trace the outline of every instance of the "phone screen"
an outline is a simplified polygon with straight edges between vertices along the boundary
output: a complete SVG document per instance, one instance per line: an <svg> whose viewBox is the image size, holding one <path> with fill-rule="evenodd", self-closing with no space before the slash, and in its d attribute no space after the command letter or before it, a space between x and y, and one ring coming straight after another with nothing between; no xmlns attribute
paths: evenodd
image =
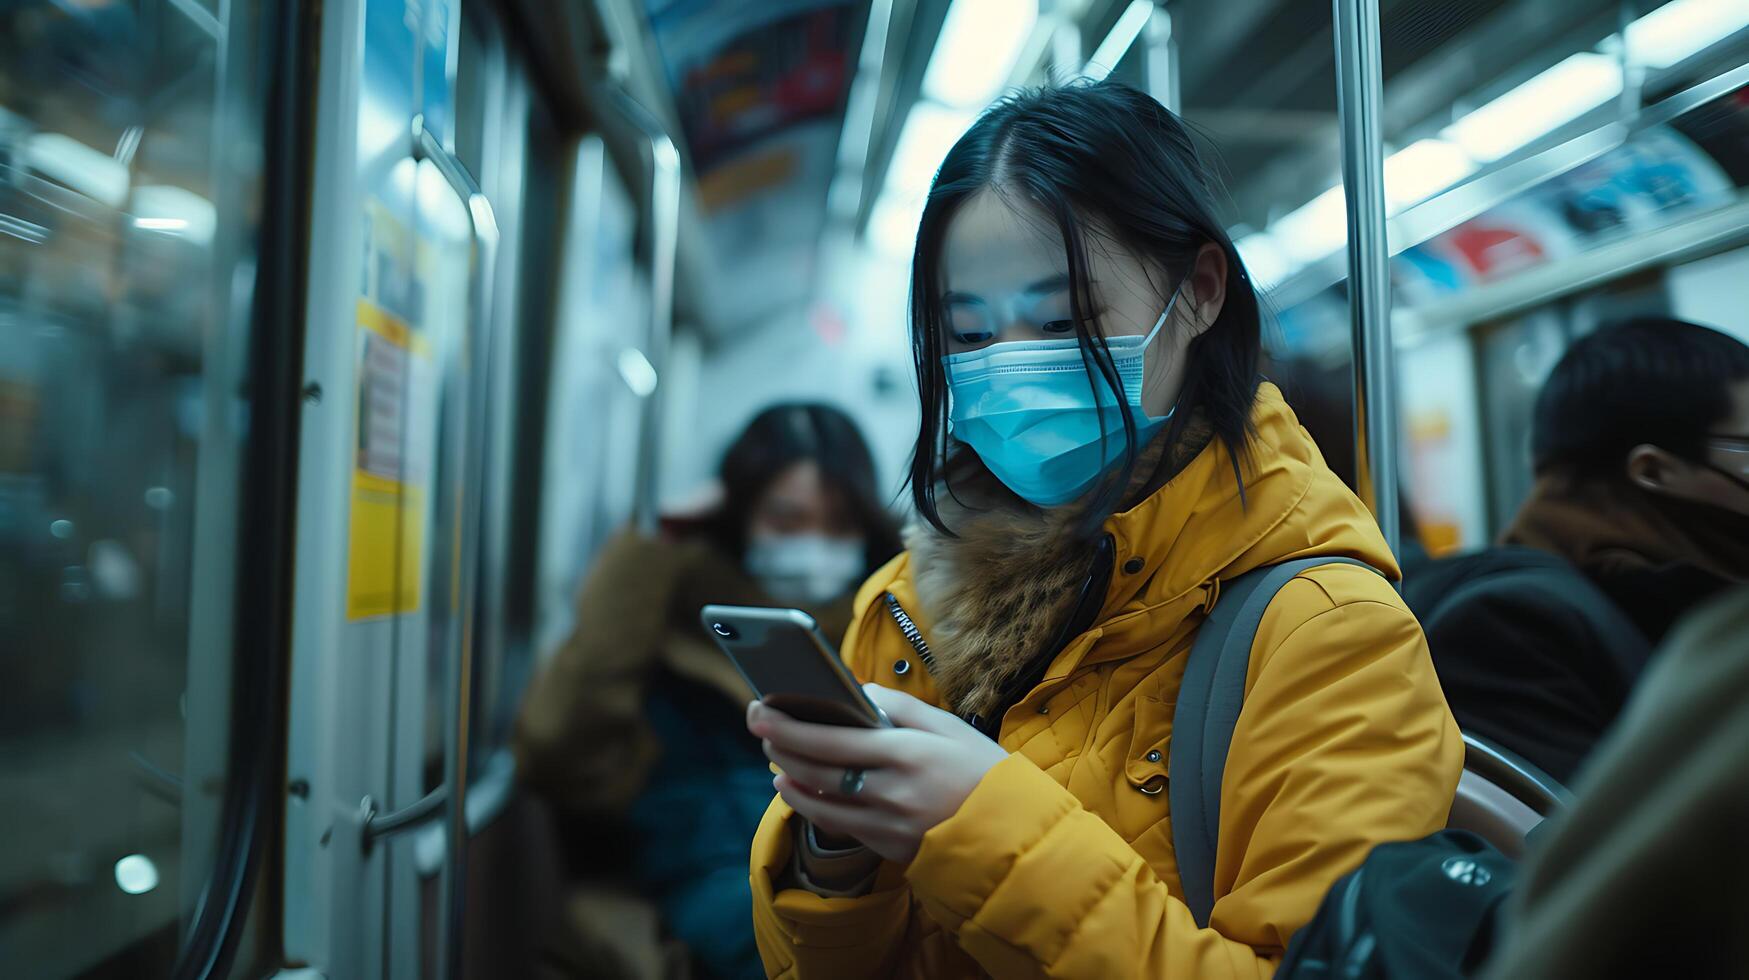
<svg viewBox="0 0 1749 980"><path fill-rule="evenodd" d="M816 723L868 728L879 724L860 691L846 685L845 677L829 658L837 658L830 649L820 650L810 632L797 624L752 619L722 613L709 624L714 637L739 666L756 693L770 706L801 720Z"/></svg>

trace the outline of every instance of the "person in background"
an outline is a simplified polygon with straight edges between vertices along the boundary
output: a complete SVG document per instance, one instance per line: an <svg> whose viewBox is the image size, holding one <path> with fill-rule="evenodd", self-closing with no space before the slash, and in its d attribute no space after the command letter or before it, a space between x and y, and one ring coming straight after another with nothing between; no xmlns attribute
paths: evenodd
<svg viewBox="0 0 1749 980"><path fill-rule="evenodd" d="M912 346L922 404L910 486L921 520L907 533L907 552L869 579L843 648L848 663L897 728L873 730L806 724L763 704L748 705L748 724L782 774L751 851L755 927L768 975L798 980L891 977L1265 978L1334 882L1381 842L1422 837L1446 822L1464 751L1416 623L1389 582L1398 569L1368 511L1327 467L1277 390L1260 379L1258 295L1214 207L1221 193L1179 118L1137 89L1107 81L1025 92L988 109L947 154L927 198L913 259ZM1210 881L1187 890L1174 844L1167 788L1175 711L1188 651L1227 580L1293 558L1351 558L1373 565L1321 564L1302 570L1269 601L1254 637L1242 710L1225 760Z"/></svg>
<svg viewBox="0 0 1749 980"><path fill-rule="evenodd" d="M1422 619L1446 695L1462 727L1512 750L1563 782L1570 780L1620 711L1653 650L1679 616L1732 583L1749 580L1749 346L1716 330L1670 318L1640 318L1605 327L1575 343L1553 370L1536 402L1531 437L1536 483L1502 539L1504 547L1432 563L1406 582L1406 598Z"/></svg>
<svg viewBox="0 0 1749 980"><path fill-rule="evenodd" d="M659 907L668 930L688 947L696 967L707 977L759 976L746 873L746 845L769 797L769 765L740 719L751 694L729 660L709 641L699 622L699 608L708 603L797 606L810 612L835 642L849 622L851 591L899 548L896 527L879 497L871 453L850 417L825 405L783 404L761 411L728 450L720 468L721 503L703 518L669 522L659 538L627 532L604 547L579 595L575 631L530 686L513 737L520 780L555 806L577 862L601 869L616 837L622 844L623 870Z"/></svg>
<svg viewBox="0 0 1749 980"><path fill-rule="evenodd" d="M1749 891L1737 885L1749 874L1749 794L1745 774L1749 742L1749 589L1735 589L1685 618L1662 649L1621 718L1579 780L1573 805L1536 836L1517 890L1505 909L1506 939L1483 974L1491 980L1550 980L1607 977L1749 977Z"/></svg>

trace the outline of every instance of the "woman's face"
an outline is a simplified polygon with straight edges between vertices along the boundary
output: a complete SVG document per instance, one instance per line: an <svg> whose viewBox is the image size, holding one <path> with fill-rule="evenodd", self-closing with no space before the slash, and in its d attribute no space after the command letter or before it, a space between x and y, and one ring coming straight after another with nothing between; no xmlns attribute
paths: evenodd
<svg viewBox="0 0 1749 980"><path fill-rule="evenodd" d="M825 602L847 594L866 573L866 544L841 495L830 488L816 462L803 460L782 470L753 506L745 557L746 567L771 597L781 602L809 605Z"/></svg>
<svg viewBox="0 0 1749 980"><path fill-rule="evenodd" d="M986 189L965 202L951 219L945 235L942 262L945 351L955 354L1001 342L1073 338L1068 259L1054 220L1022 200ZM1210 243L1202 248L1164 327L1145 355L1143 409L1151 416L1164 416L1176 401L1183 383L1186 348L1220 315L1227 272L1224 252ZM1107 337L1147 334L1159 319L1176 285L1162 269L1152 266L1115 241L1089 230L1087 243L1091 313Z"/></svg>
<svg viewBox="0 0 1749 980"><path fill-rule="evenodd" d="M860 538L858 527L840 496L829 487L818 464L810 459L792 464L781 471L755 503L750 516L749 539L812 535L831 538L856 540Z"/></svg>

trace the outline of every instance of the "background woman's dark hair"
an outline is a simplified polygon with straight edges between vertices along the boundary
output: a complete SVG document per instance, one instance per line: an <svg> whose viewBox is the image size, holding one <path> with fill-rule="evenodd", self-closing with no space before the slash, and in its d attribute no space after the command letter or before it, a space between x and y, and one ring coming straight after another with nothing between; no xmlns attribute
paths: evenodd
<svg viewBox="0 0 1749 980"><path fill-rule="evenodd" d="M1702 458L1710 428L1731 413L1729 385L1749 378L1749 345L1716 330L1672 318L1640 317L1605 326L1575 342L1555 366L1536 400L1532 432L1532 457L1537 474L1557 472L1588 478L1622 477L1628 453L1637 445L1650 444L1691 459Z"/></svg>
<svg viewBox="0 0 1749 980"><path fill-rule="evenodd" d="M779 475L793 464L811 460L818 465L828 491L836 494L867 543L867 559L870 571L901 550L895 520L881 502L872 456L855 422L841 410L824 404L784 403L762 409L725 453L719 472L724 494L723 504L705 525L705 531L725 552L739 562L745 558L748 524L757 501Z"/></svg>
<svg viewBox="0 0 1749 980"><path fill-rule="evenodd" d="M1125 462L1120 477L1105 481L1085 506L1087 527L1095 527L1117 508L1129 486L1137 458L1136 429L1102 333L1094 328L1087 256L1089 238L1106 237L1171 276L1157 287L1162 301L1192 268L1203 245L1214 243L1227 255L1226 302L1216 320L1188 347L1185 381L1164 439L1175 442L1191 420L1205 420L1233 455L1236 475L1249 443L1260 352L1260 306L1245 267L1215 211L1216 183L1179 118L1142 91L1111 81L1029 90L1004 99L984 113L947 154L927 198L914 254L911 294L913 355L923 415L909 476L918 513L947 534L936 507L937 486L951 469L957 477L961 466L982 466L969 451L949 456L948 389L944 368L941 254L946 229L961 204L987 188L1037 208L1062 234L1069 266L1071 311L1091 383L1107 385L1124 409Z"/></svg>

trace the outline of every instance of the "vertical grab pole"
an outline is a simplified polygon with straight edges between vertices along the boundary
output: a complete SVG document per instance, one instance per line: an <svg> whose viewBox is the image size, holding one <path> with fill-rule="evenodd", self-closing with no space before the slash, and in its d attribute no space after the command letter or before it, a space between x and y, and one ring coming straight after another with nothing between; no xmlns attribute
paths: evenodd
<svg viewBox="0 0 1749 980"><path fill-rule="evenodd" d="M1147 57L1146 66L1149 93L1170 111L1178 114L1181 110L1179 59L1179 46L1170 12L1163 6L1157 6L1151 14L1145 32Z"/></svg>
<svg viewBox="0 0 1749 980"><path fill-rule="evenodd" d="M673 326L673 308L681 187L680 157L673 141L655 116L620 89L610 90L627 119L642 133L651 154L650 197L651 227L647 236L651 290L650 326L645 351L657 377L657 388L643 398L641 436L637 458L634 489L634 521L639 530L650 535L656 531L661 438L665 419L666 392L662 385L667 378Z"/></svg>
<svg viewBox="0 0 1749 980"><path fill-rule="evenodd" d="M461 951L465 906L466 862L469 833L465 808L469 768L474 651L478 642L477 601L479 550L483 531L486 440L489 419L490 369L495 344L491 293L496 276L495 263L500 234L491 203L468 169L425 127L423 113L411 120L412 158L431 162L460 199L467 213L475 250L470 273L471 311L467 343L461 487L457 515L458 556L452 567L452 591L460 610L448 637L446 713L450 724L445 736L446 854L440 887L439 948L436 977L447 980L461 976Z"/></svg>
<svg viewBox="0 0 1749 980"><path fill-rule="evenodd" d="M1395 427L1394 357L1390 330L1390 286L1383 169L1381 47L1377 3L1358 0L1333 0L1335 55L1347 220L1347 247L1353 346L1357 484L1361 497L1371 509L1394 555L1398 551L1400 538Z"/></svg>

